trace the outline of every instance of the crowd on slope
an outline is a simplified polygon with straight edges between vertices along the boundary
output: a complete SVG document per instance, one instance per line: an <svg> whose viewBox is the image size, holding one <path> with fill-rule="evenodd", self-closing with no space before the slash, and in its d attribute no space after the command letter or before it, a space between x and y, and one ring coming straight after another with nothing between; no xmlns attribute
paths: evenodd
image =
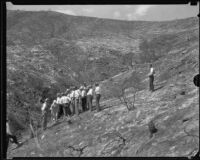
<svg viewBox="0 0 200 160"><path fill-rule="evenodd" d="M63 115L64 118L67 118L68 122L70 122L71 117L75 115L78 115L83 112L88 111L86 110L92 111L93 100L95 97L96 106L96 110L100 112L100 106L99 101L100 103L101 94L100 87L98 83L96 83L95 86L89 85L90 86L83 85L79 87L79 88L75 86L68 89L63 93L59 93L58 92L57 97L51 104L49 98L46 98L44 103L43 104L41 109L42 111L42 126L43 130L45 130L47 126L47 118L48 112L50 109L51 113L51 119L56 123L59 118Z"/></svg>
<svg viewBox="0 0 200 160"><path fill-rule="evenodd" d="M49 98L46 98L44 103L43 104L41 109L42 111L42 124L43 130L46 130L47 124L47 116L50 109L51 112L51 116L52 120L56 123L59 118L60 118L63 113L68 120L68 122L70 122L70 118L75 115L78 115L83 112L88 110L92 112L92 107L93 99L95 96L96 107L97 111L100 111L100 107L101 89L98 83L96 83L95 86L90 85L86 87L86 84L82 85L80 88L76 87L71 87L68 89L63 93L59 93L58 92L57 97L51 104ZM22 145L17 140L17 138L15 134L12 130L12 126L10 126L9 120L7 117L6 124L6 151L8 148L9 141L10 141L14 143L18 146ZM154 90L154 76L155 72L153 67L151 63L150 66L150 72L148 73L149 79L149 91L153 92Z"/></svg>

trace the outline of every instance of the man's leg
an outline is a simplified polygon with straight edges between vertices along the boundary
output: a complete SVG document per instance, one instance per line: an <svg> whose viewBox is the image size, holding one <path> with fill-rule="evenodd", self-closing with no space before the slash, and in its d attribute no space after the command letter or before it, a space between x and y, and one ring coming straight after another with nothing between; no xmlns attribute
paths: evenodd
<svg viewBox="0 0 200 160"><path fill-rule="evenodd" d="M82 101L83 110L86 111L86 97L84 97L83 96Z"/></svg>
<svg viewBox="0 0 200 160"><path fill-rule="evenodd" d="M63 104L63 113L64 117L67 116L66 109L66 104Z"/></svg>
<svg viewBox="0 0 200 160"><path fill-rule="evenodd" d="M78 99L76 97L75 102L75 114L78 115L79 114L78 109Z"/></svg>
<svg viewBox="0 0 200 160"><path fill-rule="evenodd" d="M99 103L101 95L99 94L97 94L96 97L96 107L97 111L100 111L100 104Z"/></svg>
<svg viewBox="0 0 200 160"><path fill-rule="evenodd" d="M89 108L91 112L92 110L92 97L93 96L89 95Z"/></svg>
<svg viewBox="0 0 200 160"><path fill-rule="evenodd" d="M87 106L87 110L89 110L89 95L87 95L86 102L87 103L86 106Z"/></svg>
<svg viewBox="0 0 200 160"><path fill-rule="evenodd" d="M69 103L70 111L70 116L74 115L73 114L72 102Z"/></svg>
<svg viewBox="0 0 200 160"><path fill-rule="evenodd" d="M61 114L64 119L65 113L65 107L63 103L61 106L61 113L63 114Z"/></svg>
<svg viewBox="0 0 200 160"><path fill-rule="evenodd" d="M43 125L43 130L46 130L47 124L47 115L46 112L43 116L43 122L42 127Z"/></svg>
<svg viewBox="0 0 200 160"><path fill-rule="evenodd" d="M6 153L8 149L10 136L7 134L6 135Z"/></svg>
<svg viewBox="0 0 200 160"><path fill-rule="evenodd" d="M82 98L80 96L79 100L79 104L80 112L83 112L82 102Z"/></svg>
<svg viewBox="0 0 200 160"><path fill-rule="evenodd" d="M152 76L152 91L154 91L154 76Z"/></svg>
<svg viewBox="0 0 200 160"><path fill-rule="evenodd" d="M151 91L151 77L149 75L149 91Z"/></svg>
<svg viewBox="0 0 200 160"><path fill-rule="evenodd" d="M152 76L149 76L149 91L152 91Z"/></svg>

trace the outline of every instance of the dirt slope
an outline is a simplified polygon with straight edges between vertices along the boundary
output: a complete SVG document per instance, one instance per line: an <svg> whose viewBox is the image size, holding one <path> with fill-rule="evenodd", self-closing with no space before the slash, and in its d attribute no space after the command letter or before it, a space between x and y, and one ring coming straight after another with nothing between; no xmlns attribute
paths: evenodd
<svg viewBox="0 0 200 160"><path fill-rule="evenodd" d="M192 72L185 69L182 73L171 76L180 70L174 69L174 72L170 72L168 79L162 80L159 72L156 77L156 90L154 93L150 93L147 88L138 93L136 104L136 109L128 112L125 106L120 104L117 99L110 99L101 103L103 110L98 113L94 110L92 113L86 112L80 115L80 117L73 117L71 126L67 122L61 120L59 124L55 126L49 124L49 128L39 136L39 143L42 149L41 151L37 146L34 139L28 140L23 146L8 153L8 157L23 156L31 156L35 157L39 156L56 157L71 156L76 157L81 156L85 157L90 156L157 156L190 156L195 154L199 149L199 95L198 88L193 85L192 78L199 69L195 67ZM149 139L149 133L147 123L151 120L153 120L158 131L153 138ZM189 64L189 59L182 57L180 61L186 60ZM122 73L121 75L115 77L116 79L120 77L125 77ZM171 68L175 68L178 62L173 66L171 63ZM132 99L132 94L128 96ZM44 139L40 139L43 135Z"/></svg>

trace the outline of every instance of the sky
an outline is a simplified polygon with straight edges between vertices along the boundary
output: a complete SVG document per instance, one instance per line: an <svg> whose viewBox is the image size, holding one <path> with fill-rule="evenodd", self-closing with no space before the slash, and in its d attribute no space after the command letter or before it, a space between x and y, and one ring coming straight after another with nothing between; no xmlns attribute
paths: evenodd
<svg viewBox="0 0 200 160"><path fill-rule="evenodd" d="M70 15L79 16L85 16L103 18L113 19L124 20L132 21L136 20L155 21L163 21L168 20L181 19L191 17L196 17L199 12L199 2L197 6L185 5L13 5L12 3L8 2L5 4L7 5L7 9L12 10L25 10L30 11L49 10L59 12Z"/></svg>

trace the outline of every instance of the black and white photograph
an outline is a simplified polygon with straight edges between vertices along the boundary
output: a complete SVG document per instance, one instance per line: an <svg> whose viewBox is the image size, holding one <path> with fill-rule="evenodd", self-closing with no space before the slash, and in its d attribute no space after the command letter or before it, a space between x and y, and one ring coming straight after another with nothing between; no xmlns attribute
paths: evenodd
<svg viewBox="0 0 200 160"><path fill-rule="evenodd" d="M6 1L6 111L6 154L8 159L15 157L185 157L189 158L199 155L199 57L199 2L195 5L187 4L171 5L141 4L109 4L99 5L95 4L57 5L18 5Z"/></svg>

